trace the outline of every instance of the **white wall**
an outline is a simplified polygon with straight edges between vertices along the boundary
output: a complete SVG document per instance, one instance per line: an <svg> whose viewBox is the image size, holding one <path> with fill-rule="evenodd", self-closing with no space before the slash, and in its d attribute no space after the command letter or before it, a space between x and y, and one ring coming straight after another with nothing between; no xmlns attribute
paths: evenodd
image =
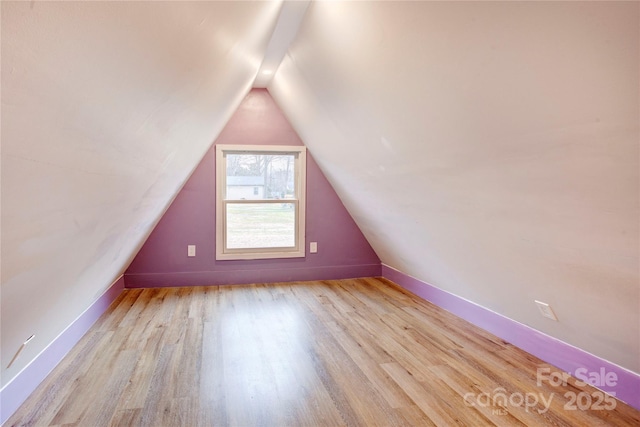
<svg viewBox="0 0 640 427"><path fill-rule="evenodd" d="M639 189L639 2L313 2L299 35L269 88L384 263L634 371L640 373ZM532 300L550 302L560 320L556 323L540 316Z"/></svg>
<svg viewBox="0 0 640 427"><path fill-rule="evenodd" d="M251 86L259 66L280 6L279 2L2 2L2 277L1 326L2 386L8 382L94 301L123 272L156 221L202 157ZM5 368L22 342L32 334L36 334L18 361L9 370Z"/></svg>

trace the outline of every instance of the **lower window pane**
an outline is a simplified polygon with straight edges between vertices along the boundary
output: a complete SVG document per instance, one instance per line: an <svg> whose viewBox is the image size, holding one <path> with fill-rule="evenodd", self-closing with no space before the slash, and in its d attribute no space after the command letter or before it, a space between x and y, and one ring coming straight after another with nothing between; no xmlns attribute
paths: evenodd
<svg viewBox="0 0 640 427"><path fill-rule="evenodd" d="M227 204L227 249L234 249L247 248L251 249L262 248L293 248L295 244L295 203L279 203Z"/></svg>

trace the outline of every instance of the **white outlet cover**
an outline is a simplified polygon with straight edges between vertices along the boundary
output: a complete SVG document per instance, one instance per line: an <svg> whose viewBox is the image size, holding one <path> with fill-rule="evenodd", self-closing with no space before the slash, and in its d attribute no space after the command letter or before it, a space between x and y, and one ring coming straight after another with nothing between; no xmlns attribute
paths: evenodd
<svg viewBox="0 0 640 427"><path fill-rule="evenodd" d="M310 253L317 253L317 242L310 242Z"/></svg>
<svg viewBox="0 0 640 427"><path fill-rule="evenodd" d="M196 246L194 245L188 245L188 257L195 257L196 255Z"/></svg>
<svg viewBox="0 0 640 427"><path fill-rule="evenodd" d="M537 305L539 310L543 317L545 317L555 321L559 321L558 320L550 305L546 303L540 301L534 300Z"/></svg>

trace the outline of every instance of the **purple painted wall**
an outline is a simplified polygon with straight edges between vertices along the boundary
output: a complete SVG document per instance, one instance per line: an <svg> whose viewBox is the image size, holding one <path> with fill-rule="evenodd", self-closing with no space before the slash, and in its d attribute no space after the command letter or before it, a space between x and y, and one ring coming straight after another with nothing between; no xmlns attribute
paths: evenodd
<svg viewBox="0 0 640 427"><path fill-rule="evenodd" d="M310 154L307 154L306 258L239 261L215 261L215 150L213 146L208 152L149 237L125 273L126 287L148 287L235 284L261 282L334 279L343 278L380 276L381 271L380 260L366 240ZM215 144L292 145L304 145L266 89L254 89L247 96L218 138ZM318 253L310 254L307 249L311 241L318 242ZM196 257L187 257L187 245L196 245Z"/></svg>

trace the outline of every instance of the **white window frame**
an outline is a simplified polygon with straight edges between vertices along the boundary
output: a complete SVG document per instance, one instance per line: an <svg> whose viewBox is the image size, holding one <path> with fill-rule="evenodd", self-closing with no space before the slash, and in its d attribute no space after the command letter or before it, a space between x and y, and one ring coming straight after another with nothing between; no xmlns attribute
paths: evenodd
<svg viewBox="0 0 640 427"><path fill-rule="evenodd" d="M305 196L306 190L306 146L272 146L250 145L231 145L221 144L216 146L216 260L240 260L286 258L296 258L305 257L305 218L306 200ZM291 154L295 156L294 164L295 184L295 197L291 199L240 200L226 199L226 154L251 154L280 155ZM226 248L226 207L227 203L293 203L297 220L295 227L295 246L290 248L275 247L271 248Z"/></svg>

